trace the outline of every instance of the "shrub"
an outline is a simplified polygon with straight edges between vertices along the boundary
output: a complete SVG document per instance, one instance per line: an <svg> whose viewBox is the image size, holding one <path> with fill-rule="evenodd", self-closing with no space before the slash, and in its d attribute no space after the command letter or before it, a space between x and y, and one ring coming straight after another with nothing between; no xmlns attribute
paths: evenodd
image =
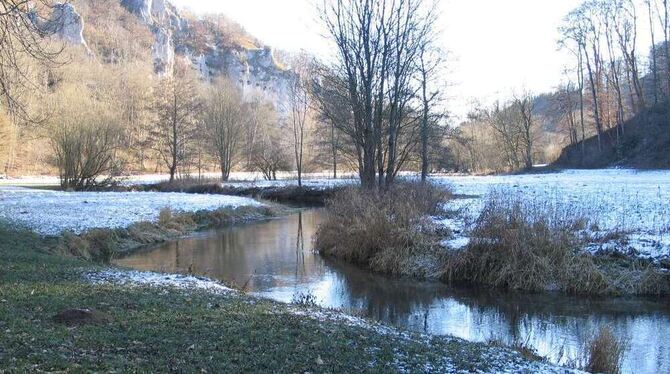
<svg viewBox="0 0 670 374"><path fill-rule="evenodd" d="M616 261L608 258L593 256L583 250L589 237L586 233L590 227L597 226L584 213L554 200L524 200L517 196L511 197L495 191L486 198L483 211L474 224L470 234L470 244L463 250L450 253L445 266L443 280L449 282L481 285L496 288L536 291L552 290L573 293L598 294L641 294L659 295L670 292L670 277L661 273L644 261L620 259Z"/></svg>
<svg viewBox="0 0 670 374"><path fill-rule="evenodd" d="M447 191L431 185L402 183L385 192L373 192L351 187L338 192L326 204L326 219L321 225L316 236L316 248L323 254L367 267L375 271L391 274L427 277L436 277L440 267L442 252L439 248L438 238L430 229L429 215L436 214L449 195Z"/></svg>
<svg viewBox="0 0 670 374"><path fill-rule="evenodd" d="M609 326L601 327L598 333L587 343L586 362L585 370L592 373L617 374L621 373L621 366L626 349L626 342L617 338Z"/></svg>
<svg viewBox="0 0 670 374"><path fill-rule="evenodd" d="M547 290L556 290L601 293L608 289L608 284L604 274L596 265L592 257L580 251L581 239L578 232L588 226L588 219L559 205L529 201L523 201L517 197L511 198L499 193L493 193L487 197L483 211L475 223L472 231L470 244L465 250L454 253L448 260L445 275L447 281L479 284L493 287L536 291Z"/></svg>

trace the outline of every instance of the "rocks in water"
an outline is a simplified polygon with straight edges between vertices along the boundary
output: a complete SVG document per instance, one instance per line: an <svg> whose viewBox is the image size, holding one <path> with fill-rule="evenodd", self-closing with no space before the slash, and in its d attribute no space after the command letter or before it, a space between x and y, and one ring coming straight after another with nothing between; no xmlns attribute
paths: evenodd
<svg viewBox="0 0 670 374"><path fill-rule="evenodd" d="M92 325L101 325L109 323L113 321L112 317L107 314L91 309L84 308L86 309L68 309L54 316L54 322L69 326Z"/></svg>

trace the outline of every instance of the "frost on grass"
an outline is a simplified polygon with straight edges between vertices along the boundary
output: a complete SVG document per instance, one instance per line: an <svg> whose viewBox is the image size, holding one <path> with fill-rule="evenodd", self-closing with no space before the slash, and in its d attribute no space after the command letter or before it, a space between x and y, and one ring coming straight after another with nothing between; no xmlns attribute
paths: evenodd
<svg viewBox="0 0 670 374"><path fill-rule="evenodd" d="M474 222L483 208L484 198L492 191L504 194L513 199L554 204L587 217L595 224L589 228L593 241L585 249L595 253L616 252L629 256L658 260L670 260L670 171L642 171L615 169L600 170L567 170L559 173L500 176L470 176L436 177L433 181L450 187L455 194L475 196L479 198L456 199L449 203L448 209L458 210L467 205L459 219L437 219L439 223L462 234L442 243L450 247L454 244L464 245L467 234L467 222Z"/></svg>
<svg viewBox="0 0 670 374"><path fill-rule="evenodd" d="M207 278L185 275L134 271L112 270L86 273L85 278L94 284L112 284L126 286L148 286L160 288L172 288L188 290L203 290L215 293L224 293L233 291L220 283Z"/></svg>
<svg viewBox="0 0 670 374"><path fill-rule="evenodd" d="M261 206L262 204L250 198L218 195L202 195L175 193L140 192L70 192L50 191L12 187L0 187L0 219L24 226L42 235L56 235L67 229L78 234L94 228L125 228L136 222L157 220L162 209L168 208L175 212L193 212L205 210L213 211L222 208L234 208L244 206Z"/></svg>
<svg viewBox="0 0 670 374"><path fill-rule="evenodd" d="M563 368L546 362L532 361L524 358L516 351L503 347L470 342L459 338L448 336L436 336L411 332L343 313L337 310L318 308L303 307L291 305L288 310L293 314L316 320L320 322L330 322L370 330L378 334L394 339L421 344L432 347L458 347L445 349L438 355L432 355L426 352L408 352L399 348L395 348L393 356L393 366L397 372L404 373L421 372L462 373L476 372L481 373L581 373L580 371ZM376 367L379 362L370 362L370 368ZM374 352L376 347L369 347L368 351ZM283 308L274 312L280 313L285 312Z"/></svg>

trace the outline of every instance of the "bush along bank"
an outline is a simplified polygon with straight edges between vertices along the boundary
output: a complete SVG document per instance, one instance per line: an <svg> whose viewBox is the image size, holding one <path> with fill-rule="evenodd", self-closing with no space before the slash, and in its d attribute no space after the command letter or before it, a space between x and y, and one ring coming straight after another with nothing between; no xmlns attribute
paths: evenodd
<svg viewBox="0 0 670 374"><path fill-rule="evenodd" d="M267 186L239 185L224 185L218 181L206 181L199 180L186 179L170 182L165 182L154 184L131 186L130 190L165 192L177 192L195 194L213 194L250 197L279 203L316 206L323 206L327 200L331 198L338 192L346 188L339 186L321 186L317 187L290 185Z"/></svg>
<svg viewBox="0 0 670 374"><path fill-rule="evenodd" d="M434 228L429 216L437 214L443 204L451 195L447 190L429 184L401 183L386 191L368 191L353 187L345 189L335 194L326 204L326 217L316 235L316 247L322 255L341 259L367 268L373 271L389 274L425 278L435 278L441 274L441 265L446 261L446 253L439 244L441 237Z"/></svg>
<svg viewBox="0 0 670 374"><path fill-rule="evenodd" d="M470 232L470 244L462 250L451 251L444 266L443 280L450 283L472 284L487 287L531 291L559 291L576 294L620 295L664 295L670 293L670 274L646 260L619 257L594 255L584 250L592 239L591 231L595 226L589 217L556 202L538 202L517 197L510 197L500 193L492 193L486 198L483 210Z"/></svg>

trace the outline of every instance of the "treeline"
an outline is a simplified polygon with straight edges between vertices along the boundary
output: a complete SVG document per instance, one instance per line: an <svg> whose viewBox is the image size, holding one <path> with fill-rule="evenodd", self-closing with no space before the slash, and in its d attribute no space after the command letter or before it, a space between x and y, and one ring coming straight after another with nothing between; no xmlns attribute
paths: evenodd
<svg viewBox="0 0 670 374"><path fill-rule="evenodd" d="M432 171L444 169L450 160L444 150L446 134L442 69L445 58L435 43L435 4L422 0L406 0L395 3L328 1L322 19L330 32L338 57L333 64L324 64L304 55L286 58L294 76L287 83L286 97L277 103L246 95L224 77L205 82L187 62L177 63L171 76L161 78L152 73L150 57L146 53L150 38L127 12L114 3L107 10L100 1L81 2L84 14L95 14L87 38L96 58L62 45L55 46L52 56L46 42L55 43L30 23L34 14L47 17L54 2L42 0L43 14L19 5L10 12L27 22L14 38L26 43L6 44L8 48L34 45L45 54L43 59L25 58L32 68L20 70L24 79L16 84L27 96L4 94L6 102L17 102L25 115L20 121L8 103L2 108L19 134L13 145L30 149L60 173L63 188L90 189L113 182L117 176L129 173L168 172L171 180L217 169L225 181L233 171L259 171L268 179L275 179L280 171L297 172L299 184L305 172L330 169L334 177L341 171L358 171L364 185L370 187L390 185L401 170L421 170L424 178ZM7 62L17 62L15 56L7 56ZM205 24L214 25L217 21L211 17ZM0 153L17 153L4 147ZM225 33L225 28L216 28L216 33Z"/></svg>
<svg viewBox="0 0 670 374"><path fill-rule="evenodd" d="M568 14L559 30L561 36L559 47L573 57L574 64L565 67L564 82L552 93L538 96L530 101L532 117L526 116L518 97L486 107L477 107L466 123L458 127L451 136L450 148L454 156L454 166L461 171L492 172L516 170L528 167L529 154L533 163L552 163L559 155L563 147L581 143L582 157L587 157L583 140L595 135L601 153L604 144L613 144L622 151L626 138L626 123L634 116L656 105L667 105L670 93L670 14L668 2L663 0L587 0ZM651 40L651 48L641 47L641 40ZM606 134L612 134L613 139L602 139Z"/></svg>
<svg viewBox="0 0 670 374"><path fill-rule="evenodd" d="M62 69L55 78L59 81L47 95L44 116L47 120L39 127L42 138L47 140L52 152L49 161L59 172L64 188L89 189L109 184L117 177L129 173L167 172L172 180L182 177L197 177L208 171L219 170L222 180L227 180L233 170L261 171L267 179L276 179L278 171L303 170L307 165L317 167L311 160L320 148L312 147L307 153L303 144L311 139L314 130L311 110L302 104L299 97L289 98L287 107L277 107L259 97L245 97L235 84L222 77L210 82L201 81L189 64L178 63L171 77L159 78L153 75L149 65L119 66L112 67L81 61ZM297 87L290 95L300 95Z"/></svg>
<svg viewBox="0 0 670 374"><path fill-rule="evenodd" d="M469 115L468 121L460 126L452 132L450 137L449 148L453 158L453 168L458 171L465 172L498 172L515 170L530 169L538 162L544 162L552 157L549 145L554 140L549 136L544 124L552 119L547 116L546 108L540 109L538 103L542 102L541 98L526 92L520 95L513 94L511 99L505 102L497 101L489 106L476 105Z"/></svg>

